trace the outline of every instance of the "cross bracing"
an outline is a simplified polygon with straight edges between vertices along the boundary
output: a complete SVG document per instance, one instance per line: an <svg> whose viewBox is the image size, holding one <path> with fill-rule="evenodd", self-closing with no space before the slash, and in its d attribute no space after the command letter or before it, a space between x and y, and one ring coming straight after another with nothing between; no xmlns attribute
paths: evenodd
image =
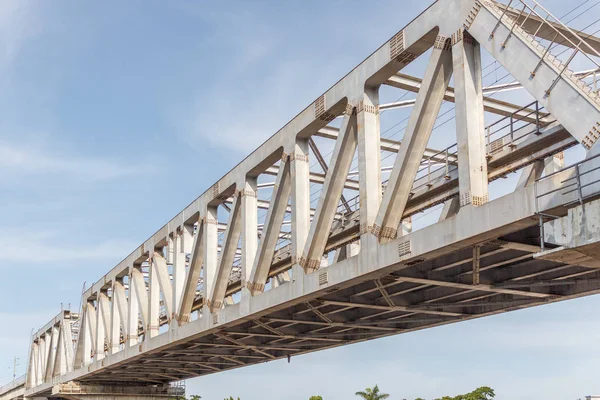
<svg viewBox="0 0 600 400"><path fill-rule="evenodd" d="M598 41L566 26L536 2L523 0L500 3L470 0L438 0L361 63L84 292L71 358L61 349L61 365L51 362L57 324L34 334L27 385L28 395L46 394L54 384L76 381L91 384L147 385L165 383L327 348L596 293L600 286L595 249L580 250L564 249L549 219L571 218L573 207L597 207L594 198L599 192L595 157L564 170L563 151L581 144L594 155L600 127L600 102L597 89ZM454 105L456 144L441 149L429 143L445 102ZM515 81L483 86L482 50L494 58ZM400 139L381 133L381 120L400 108L410 112ZM489 183L519 170L522 176L514 192L490 201ZM443 204L438 222L411 232L411 216ZM494 96L514 90L524 90L534 100L520 105ZM380 90L384 86L415 97L380 104ZM427 63L420 78L408 75L402 70L421 56Z"/></svg>

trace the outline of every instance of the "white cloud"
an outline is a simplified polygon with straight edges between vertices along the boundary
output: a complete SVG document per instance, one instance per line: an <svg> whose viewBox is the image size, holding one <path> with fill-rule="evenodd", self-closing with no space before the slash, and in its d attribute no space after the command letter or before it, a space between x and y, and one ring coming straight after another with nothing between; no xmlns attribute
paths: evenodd
<svg viewBox="0 0 600 400"><path fill-rule="evenodd" d="M46 149L13 144L0 140L0 171L4 170L11 173L31 175L66 175L71 177L84 179L88 181L102 181L115 179L127 176L139 175L149 171L151 167L144 165L125 165L109 158L89 157L80 157L64 154L58 154Z"/></svg>
<svg viewBox="0 0 600 400"><path fill-rule="evenodd" d="M75 261L109 260L117 262L131 252L137 244L131 241L111 239L96 243L86 244L68 243L65 237L52 232L31 232L3 228L0 232L0 241L3 245L3 250L0 254L0 262L38 263L44 265L43 263L55 263Z"/></svg>
<svg viewBox="0 0 600 400"><path fill-rule="evenodd" d="M25 2L17 0L5 0L0 3L0 70L3 73L2 80L7 81L10 75L6 76L11 72L12 67L22 48L29 39L39 34L42 29L42 25L38 19L38 12L35 2Z"/></svg>

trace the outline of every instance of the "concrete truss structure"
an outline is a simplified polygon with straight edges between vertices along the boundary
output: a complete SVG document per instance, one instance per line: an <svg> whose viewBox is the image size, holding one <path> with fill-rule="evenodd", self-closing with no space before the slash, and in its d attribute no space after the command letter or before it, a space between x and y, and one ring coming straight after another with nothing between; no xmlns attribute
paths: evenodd
<svg viewBox="0 0 600 400"><path fill-rule="evenodd" d="M592 294L600 293L600 255L596 249L600 231L600 157L595 156L600 130L600 99L596 85L599 40L570 29L534 0L512 0L506 5L487 0L438 0L362 62L83 293L80 313L63 312L33 337L25 395L39 397L87 397L101 393L94 389L153 386L304 353ZM443 101L455 103L457 144L441 151L427 147ZM383 110L413 107L401 141L380 137L380 121ZM483 87L481 55L483 48L516 79L510 84ZM522 177L514 191L490 202L489 183L519 169ZM438 222L411 232L411 216L444 203ZM380 105L379 90L384 85L416 93L416 99ZM521 87L536 101L524 106L492 98L493 93ZM565 169L562 151L580 144L590 151L588 159ZM402 74L402 69L422 55L429 57L422 79ZM319 149L316 139L332 141L332 153L328 160ZM592 68L578 73L568 69L580 57ZM381 168L383 153L395 156L392 168ZM318 201L311 203L311 185L319 185ZM485 127L484 113L495 115L500 119ZM261 199L260 190L272 190L270 199ZM568 49L567 58L557 55L558 46ZM266 209L265 221L259 224L257 212ZM311 158L319 165L321 173L310 168ZM164 390L147 396L164 396Z"/></svg>

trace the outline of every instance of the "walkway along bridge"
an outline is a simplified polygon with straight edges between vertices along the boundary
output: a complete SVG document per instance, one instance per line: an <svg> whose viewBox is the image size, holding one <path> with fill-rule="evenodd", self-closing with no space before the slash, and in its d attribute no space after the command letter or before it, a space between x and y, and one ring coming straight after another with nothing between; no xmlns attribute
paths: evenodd
<svg viewBox="0 0 600 400"><path fill-rule="evenodd" d="M107 396L162 397L175 394L168 384L179 380L348 344L528 307L600 293L600 157L596 143L600 135L600 99L596 80L600 65L600 39L571 29L534 0L506 0L507 5L488 0L438 0L298 115L83 293L81 311L64 311L33 335L24 390L26 397L102 398ZM455 103L457 144L440 151L427 147L443 101ZM413 107L401 141L383 137L379 130L383 111L402 107ZM512 83L483 87L481 57L482 48L516 80ZM514 191L490 201L489 183L518 170L521 177ZM493 98L494 93L522 88L535 100L526 107ZM385 104L379 102L380 89L386 86L415 93L415 99ZM438 221L411 231L411 216L444 204ZM402 69L421 56L429 58L422 79L402 74ZM565 168L563 150L582 145L587 151L587 158ZM320 150L328 142L333 150L330 158ZM382 167L382 159L394 159L392 168ZM484 117L495 116L496 121L486 127Z"/></svg>

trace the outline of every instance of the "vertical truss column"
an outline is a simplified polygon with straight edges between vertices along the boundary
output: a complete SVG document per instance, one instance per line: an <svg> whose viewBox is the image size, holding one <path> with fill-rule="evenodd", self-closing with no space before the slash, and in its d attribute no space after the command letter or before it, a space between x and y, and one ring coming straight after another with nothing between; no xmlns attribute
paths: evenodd
<svg viewBox="0 0 600 400"><path fill-rule="evenodd" d="M179 319L179 314L184 290L186 282L186 254L192 253L193 243L193 225L185 225L177 230L173 238L173 256L172 260L173 276L173 293L172 305L173 311L172 319L176 321Z"/></svg>
<svg viewBox="0 0 600 400"><path fill-rule="evenodd" d="M488 180L484 124L484 110L483 101L481 55L479 43L461 28L452 38L453 45L452 50L454 73L456 122L460 203L460 207L471 204L479 206L488 202Z"/></svg>
<svg viewBox="0 0 600 400"><path fill-rule="evenodd" d="M146 327L146 335L150 338L157 336L159 331L160 317L160 295L159 276L155 261L155 259L159 254L155 251L150 257L148 260L149 277L148 275L148 319Z"/></svg>
<svg viewBox="0 0 600 400"><path fill-rule="evenodd" d="M207 301L212 297L212 286L216 276L218 261L218 213L217 206L208 206L204 220L204 229L203 233L204 237L204 249L203 254L204 258L203 291L203 301L204 305L207 305Z"/></svg>
<svg viewBox="0 0 600 400"><path fill-rule="evenodd" d="M331 230L331 226L340 200L357 145L357 128L356 111L354 107L348 104L333 151L330 163L320 195L319 200L309 232L302 258L300 264L308 274L320 268L324 250Z"/></svg>
<svg viewBox="0 0 600 400"><path fill-rule="evenodd" d="M126 294L122 278L116 278L113 283L111 311L111 321L110 340L111 354L114 354L120 351L121 331L120 327L122 326L124 340L126 346L132 345L129 341L128 311Z"/></svg>
<svg viewBox="0 0 600 400"><path fill-rule="evenodd" d="M98 293L97 305L96 338L96 346L95 351L97 360L103 359L105 355L104 351L106 336L106 328L109 323L109 317L108 315L110 308L108 296L106 290L100 290Z"/></svg>
<svg viewBox="0 0 600 400"><path fill-rule="evenodd" d="M71 320L62 320L62 333L61 338L64 349L64 364L65 372L72 372L74 369L74 362L73 339L71 325ZM61 375L62 371L63 366L61 366Z"/></svg>
<svg viewBox="0 0 600 400"><path fill-rule="evenodd" d="M91 360L92 354L95 354L97 340L95 327L97 319L96 316L96 310L92 301L88 301L86 305L85 326L80 327L84 332L83 352L82 361L84 366L90 364Z"/></svg>
<svg viewBox="0 0 600 400"><path fill-rule="evenodd" d="M58 339L59 331L55 325L51 329L49 354L48 356L45 373L45 382L51 382L54 372L54 367L57 353L58 345Z"/></svg>
<svg viewBox="0 0 600 400"><path fill-rule="evenodd" d="M380 126L379 105L379 87L372 88L370 87L365 89L364 97L357 105L358 162L359 174L360 220L360 231L361 235L372 230L380 206L382 193L381 184Z"/></svg>
<svg viewBox="0 0 600 400"><path fill-rule="evenodd" d="M65 340L65 336L64 327L67 325L63 319L60 323L58 330L58 338L56 346L56 352L54 360L54 364L51 379L57 376L60 376L67 373L66 360L65 349L66 351Z"/></svg>
<svg viewBox="0 0 600 400"><path fill-rule="evenodd" d="M43 362L45 350L45 341L43 337L40 337L38 340L37 354L36 371L36 385L39 385L43 383L43 374L42 372L43 366L44 360Z"/></svg>
<svg viewBox="0 0 600 400"><path fill-rule="evenodd" d="M46 358L46 342L45 335L41 335L39 339L38 366L37 364L38 372L38 384L42 384L44 381L44 374Z"/></svg>
<svg viewBox="0 0 600 400"><path fill-rule="evenodd" d="M436 41L403 138L378 212L373 232L381 242L386 242L397 237L399 226L413 186L414 181L439 111L452 74L452 56L449 39L438 35Z"/></svg>
<svg viewBox="0 0 600 400"><path fill-rule="evenodd" d="M137 299L136 286L134 283L133 277L134 266L130 271L129 278L128 303L127 324L127 330L128 334L126 338L126 342L128 346L135 346L138 342L138 336L139 316L140 310L139 303Z"/></svg>
<svg viewBox="0 0 600 400"><path fill-rule="evenodd" d="M27 382L26 387L29 388L36 386L37 382L37 369L36 371L37 360L38 344L34 342L32 337L32 343L30 351L29 360L27 367Z"/></svg>
<svg viewBox="0 0 600 400"><path fill-rule="evenodd" d="M257 181L256 177L247 177L244 183L244 186L240 194L241 198L241 231L242 242L241 251L241 280L242 284L241 295L241 306L247 313L248 311L250 292L245 283L249 281L257 252L258 238L258 217L257 194Z"/></svg>
<svg viewBox="0 0 600 400"><path fill-rule="evenodd" d="M379 105L379 87L366 87L363 96L357 105L357 128L360 213L360 246L352 244L339 249L334 258L334 263L353 256L353 251L358 252L360 260L359 265L361 273L367 272L371 268L379 264L376 259L378 252L374 251L367 251L372 247L378 245L377 238L369 233L373 231L382 196L381 169L380 124Z"/></svg>
<svg viewBox="0 0 600 400"><path fill-rule="evenodd" d="M303 292L303 279L304 271L302 267L299 263L306 243L310 227L310 176L309 153L309 140L297 138L294 145L294 149L290 157L291 185L291 249L293 288L293 292L298 294Z"/></svg>

